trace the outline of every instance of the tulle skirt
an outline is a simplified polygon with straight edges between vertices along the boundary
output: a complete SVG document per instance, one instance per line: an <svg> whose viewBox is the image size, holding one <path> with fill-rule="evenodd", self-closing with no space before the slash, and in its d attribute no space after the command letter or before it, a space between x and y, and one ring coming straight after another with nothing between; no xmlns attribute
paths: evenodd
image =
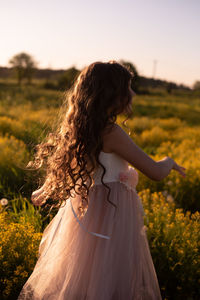
<svg viewBox="0 0 200 300"><path fill-rule="evenodd" d="M39 257L32 273L23 287L17 300L27 299L36 300L154 300L161 299L161 295L157 278L149 248L138 196L136 191L128 189L125 185L119 182L111 182L106 184L111 188L110 201L117 205L117 211L115 216L115 207L106 200L108 191L104 185L94 185L90 190L88 200L89 204L86 212L83 216L79 218L81 222L88 231L105 235L110 237L110 239L102 238L91 234L85 231L80 225L74 215L68 198L65 206L61 207L56 215L45 229L42 238L39 248ZM80 203L80 196L71 199L75 213L79 216L78 207Z"/></svg>

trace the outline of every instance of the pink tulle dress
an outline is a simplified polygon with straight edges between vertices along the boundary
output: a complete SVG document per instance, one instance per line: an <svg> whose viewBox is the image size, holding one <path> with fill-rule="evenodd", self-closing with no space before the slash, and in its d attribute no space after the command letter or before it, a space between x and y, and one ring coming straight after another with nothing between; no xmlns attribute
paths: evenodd
<svg viewBox="0 0 200 300"><path fill-rule="evenodd" d="M99 159L107 170L103 181L111 188L110 200L117 205L117 211L115 216L115 207L107 201L108 190L101 182L102 166L98 167L94 174L94 184L90 189L88 199L89 204L85 213L81 215L78 209L81 197L76 194L67 200L66 204L61 206L56 215L45 229L39 247L39 257L34 269L21 291L18 300L26 299L35 300L161 300L160 290L146 235L143 217L144 213L141 201L135 188L138 182L138 173L134 168L130 168L127 162L115 153L100 152Z"/></svg>

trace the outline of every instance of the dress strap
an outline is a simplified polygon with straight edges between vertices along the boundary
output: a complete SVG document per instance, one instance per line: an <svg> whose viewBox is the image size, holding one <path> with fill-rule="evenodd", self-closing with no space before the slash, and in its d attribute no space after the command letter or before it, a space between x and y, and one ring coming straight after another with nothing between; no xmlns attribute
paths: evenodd
<svg viewBox="0 0 200 300"><path fill-rule="evenodd" d="M93 232L88 231L80 221L77 216L74 210L72 204L71 199L70 197L70 202L72 211L77 221L82 228L87 232L98 237L106 239L110 239L110 237L108 236Z"/></svg>

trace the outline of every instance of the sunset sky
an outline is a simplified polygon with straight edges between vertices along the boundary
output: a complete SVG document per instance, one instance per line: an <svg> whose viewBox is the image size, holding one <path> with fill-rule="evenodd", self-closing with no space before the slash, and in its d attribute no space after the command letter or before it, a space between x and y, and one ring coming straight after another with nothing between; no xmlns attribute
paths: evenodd
<svg viewBox="0 0 200 300"><path fill-rule="evenodd" d="M65 69L74 65L80 69L94 61L123 60L133 62L141 76L153 77L153 66L155 66L155 78L163 79L192 86L195 81L200 79L200 0L194 0L109 0L96 1L92 0L76 0L72 1L66 0L0 0L0 34L1 38L0 53L0 66L8 66L8 61L12 56L21 52L26 52L32 55L38 63L39 68Z"/></svg>

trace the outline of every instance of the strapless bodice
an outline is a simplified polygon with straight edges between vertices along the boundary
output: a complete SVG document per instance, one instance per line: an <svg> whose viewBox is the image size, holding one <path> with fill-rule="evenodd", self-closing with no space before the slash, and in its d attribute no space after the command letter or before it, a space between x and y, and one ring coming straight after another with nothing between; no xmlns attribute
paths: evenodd
<svg viewBox="0 0 200 300"><path fill-rule="evenodd" d="M138 182L138 173L134 168L129 166L128 162L121 157L115 153L108 153L101 151L99 155L99 160L105 168L106 169L106 173L104 174L103 181L104 183L113 182L119 182L123 183L125 187L129 190L134 190L136 193L136 186ZM103 169L101 165L99 165L95 170L93 176L92 175L94 182L93 186L101 184L102 186L101 177L103 173ZM87 232L93 235L106 239L110 239L110 237L102 234L88 231L80 221L77 216L74 210L71 201L71 197L70 199L71 207L74 215L81 227ZM137 196L142 214L144 215L144 212L142 204L141 199Z"/></svg>
<svg viewBox="0 0 200 300"><path fill-rule="evenodd" d="M108 153L101 151L99 155L99 160L105 168L106 169L106 173L105 173L103 178L103 182L107 183L108 182L114 182L118 181L124 183L127 187L131 188L135 188L138 182L138 173L134 168L129 166L128 162L121 157L115 153ZM101 179L101 177L103 173L103 169L101 165L99 165L96 169L93 176L95 186L97 184L102 184Z"/></svg>

